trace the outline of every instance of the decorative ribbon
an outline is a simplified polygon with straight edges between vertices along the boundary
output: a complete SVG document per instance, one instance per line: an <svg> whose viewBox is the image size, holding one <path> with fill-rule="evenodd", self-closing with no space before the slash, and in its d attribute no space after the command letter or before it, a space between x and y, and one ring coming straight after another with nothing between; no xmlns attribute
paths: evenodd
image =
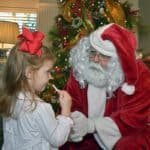
<svg viewBox="0 0 150 150"><path fill-rule="evenodd" d="M44 34L43 33L38 31L32 32L28 29L24 27L23 26L23 30L22 34L19 35L18 38L23 41L21 43L19 46L19 50L25 52L30 53L28 54L36 55L40 57L42 54L41 48L42 46L42 39L44 38Z"/></svg>

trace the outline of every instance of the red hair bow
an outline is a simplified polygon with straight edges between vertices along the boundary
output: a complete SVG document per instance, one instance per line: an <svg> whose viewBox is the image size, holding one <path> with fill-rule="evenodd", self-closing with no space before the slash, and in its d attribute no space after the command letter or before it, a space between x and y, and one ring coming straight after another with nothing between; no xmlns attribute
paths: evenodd
<svg viewBox="0 0 150 150"><path fill-rule="evenodd" d="M41 48L42 46L42 39L44 38L44 34L43 33L38 31L32 32L28 29L23 27L23 31L22 34L21 34L17 37L22 40L22 42L19 47L19 50L25 52L30 53L28 54L36 55L40 57L42 54Z"/></svg>

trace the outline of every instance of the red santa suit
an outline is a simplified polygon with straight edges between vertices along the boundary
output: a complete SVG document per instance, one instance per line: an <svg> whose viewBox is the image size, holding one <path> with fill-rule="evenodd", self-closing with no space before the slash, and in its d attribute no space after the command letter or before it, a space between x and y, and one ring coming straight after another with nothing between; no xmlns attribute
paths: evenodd
<svg viewBox="0 0 150 150"><path fill-rule="evenodd" d="M129 148L133 150L150 150L150 72L146 66L140 61L135 59L135 54L136 44L135 39L132 33L121 27L115 24L110 24L100 35L103 40L108 40L112 41L115 46L117 54L119 58L125 77L124 83L115 91L113 96L107 100L100 98L107 94L103 90L89 85L85 88L81 90L79 83L75 78L72 71L65 88L71 95L73 102L72 111L80 111L88 117L95 117L95 125L96 133L86 135L82 141L78 143L69 142L64 145L61 149L66 150L97 150L101 148L106 149L125 150ZM92 44L95 49L98 49L97 45Z"/></svg>

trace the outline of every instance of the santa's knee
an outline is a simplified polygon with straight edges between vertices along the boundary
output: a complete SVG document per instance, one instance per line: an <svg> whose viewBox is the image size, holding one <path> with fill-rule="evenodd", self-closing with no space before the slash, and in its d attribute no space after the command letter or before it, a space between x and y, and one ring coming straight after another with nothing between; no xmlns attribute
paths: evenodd
<svg viewBox="0 0 150 150"><path fill-rule="evenodd" d="M124 137L119 140L116 144L114 148L114 150L148 150L147 147L147 145L146 144L135 137L130 136L128 137Z"/></svg>

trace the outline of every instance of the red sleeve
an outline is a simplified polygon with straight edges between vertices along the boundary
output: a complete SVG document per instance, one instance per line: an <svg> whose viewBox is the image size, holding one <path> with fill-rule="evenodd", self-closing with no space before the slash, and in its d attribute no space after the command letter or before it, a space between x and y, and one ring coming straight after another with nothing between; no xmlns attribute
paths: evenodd
<svg viewBox="0 0 150 150"><path fill-rule="evenodd" d="M116 123L120 130L123 136L128 135L139 132L148 132L148 130L150 130L150 86L150 72L143 66L141 66L139 71L140 71L139 75L139 79L136 85L136 91L134 95L130 96L129 95L125 95L120 89L116 92L116 97L113 98L107 101L105 116L110 116Z"/></svg>
<svg viewBox="0 0 150 150"><path fill-rule="evenodd" d="M72 98L72 111L78 110L79 111L83 113L87 116L88 112L87 107L87 88L81 89L81 88L78 82L74 77L72 71L71 73L66 85L65 85L64 89L68 91Z"/></svg>

